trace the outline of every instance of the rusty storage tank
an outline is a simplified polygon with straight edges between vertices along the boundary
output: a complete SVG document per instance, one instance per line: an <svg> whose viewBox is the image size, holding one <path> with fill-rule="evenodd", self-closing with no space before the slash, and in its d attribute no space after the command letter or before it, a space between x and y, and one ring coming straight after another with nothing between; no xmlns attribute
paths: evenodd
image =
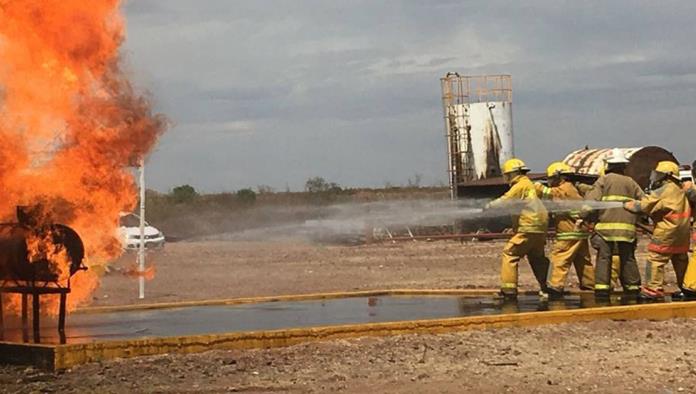
<svg viewBox="0 0 696 394"><path fill-rule="evenodd" d="M24 209L27 207L17 207L18 223L0 223L0 281L51 282L57 282L61 276L50 253L64 248L70 277L83 268L84 246L77 232L67 226L60 224L38 224L33 218L30 210ZM38 248L47 253L40 253L31 261L27 243L31 239L40 239Z"/></svg>
<svg viewBox="0 0 696 394"><path fill-rule="evenodd" d="M677 160L671 152L663 148L656 146L648 146L646 147L624 148L619 148L625 155L629 162L626 169L626 175L631 177L643 188L649 187L649 179L650 173L656 166L659 161L672 161L678 164ZM567 156L563 161L575 169L578 174L598 177L606 159L614 148L591 149L586 147L586 148L574 151Z"/></svg>
<svg viewBox="0 0 696 394"><path fill-rule="evenodd" d="M441 80L443 112L448 154L448 170L451 195L453 199L458 197L460 185L501 176L501 164L513 157L514 150L512 124L512 84L510 75L461 76L457 73L448 73Z"/></svg>

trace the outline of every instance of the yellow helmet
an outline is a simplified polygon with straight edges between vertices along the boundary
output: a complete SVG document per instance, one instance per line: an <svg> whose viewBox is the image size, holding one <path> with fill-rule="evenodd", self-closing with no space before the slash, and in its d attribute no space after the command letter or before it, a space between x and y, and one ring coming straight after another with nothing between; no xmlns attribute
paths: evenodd
<svg viewBox="0 0 696 394"><path fill-rule="evenodd" d="M673 177L679 179L679 174L680 172L678 164L671 161L662 161L657 164L655 171L672 176Z"/></svg>
<svg viewBox="0 0 696 394"><path fill-rule="evenodd" d="M552 177L560 175L572 174L573 170L570 166L565 163L561 162L554 162L549 165L547 169L547 176Z"/></svg>
<svg viewBox="0 0 696 394"><path fill-rule="evenodd" d="M503 174L507 174L515 172L529 172L529 169L521 159L513 158L506 161L503 166Z"/></svg>

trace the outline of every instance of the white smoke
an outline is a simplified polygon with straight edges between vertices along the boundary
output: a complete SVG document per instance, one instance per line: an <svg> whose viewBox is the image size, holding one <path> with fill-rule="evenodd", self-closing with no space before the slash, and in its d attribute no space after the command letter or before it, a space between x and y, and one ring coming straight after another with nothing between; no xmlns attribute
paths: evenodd
<svg viewBox="0 0 696 394"><path fill-rule="evenodd" d="M275 238L300 238L315 239L335 235L360 235L378 228L412 228L422 226L450 226L457 220L489 219L506 217L518 214L526 206L527 202L520 200L507 201L491 209L484 209L487 200L472 199L454 200L405 200L359 203L349 203L324 206L312 206L292 207L293 212L302 211L302 217L312 217L295 223L287 223L238 232L209 235L204 239L228 239L249 240ZM576 200L544 201L545 208L551 213L585 210L600 210L621 207L623 203ZM284 208L269 208L268 215L279 215Z"/></svg>

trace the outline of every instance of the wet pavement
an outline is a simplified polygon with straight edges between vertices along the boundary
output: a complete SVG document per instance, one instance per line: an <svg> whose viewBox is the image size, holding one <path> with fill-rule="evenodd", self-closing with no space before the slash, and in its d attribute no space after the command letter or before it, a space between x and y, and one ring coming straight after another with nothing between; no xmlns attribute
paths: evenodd
<svg viewBox="0 0 696 394"><path fill-rule="evenodd" d="M234 305L198 306L175 308L81 314L77 313L67 316L66 343L71 344L110 340L213 334L338 325L432 319L542 311L576 309L607 305L598 305L592 294L568 296L558 301L541 300L537 295L525 295L512 302L493 297L431 296L396 296L358 297L308 301L274 302ZM23 334L19 319L6 316L3 340L11 342L29 342ZM60 343L56 320L43 318L41 332L41 343L52 344ZM622 305L621 299L613 298L610 305Z"/></svg>

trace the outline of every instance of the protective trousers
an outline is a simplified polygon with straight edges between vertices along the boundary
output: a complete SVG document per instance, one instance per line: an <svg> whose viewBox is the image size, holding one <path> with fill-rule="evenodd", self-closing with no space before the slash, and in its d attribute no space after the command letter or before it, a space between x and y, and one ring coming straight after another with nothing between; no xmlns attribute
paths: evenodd
<svg viewBox="0 0 696 394"><path fill-rule="evenodd" d="M694 252L690 259L687 267L682 281L680 285L683 291L690 293L691 297L696 296L696 252Z"/></svg>
<svg viewBox="0 0 696 394"><path fill-rule="evenodd" d="M688 253L678 253L674 254L668 253L661 253L653 251L649 251L648 258L645 271L647 284L646 286L649 290L656 291L663 291L664 281L664 267L671 259L677 280L677 284L681 289L689 261Z"/></svg>
<svg viewBox="0 0 696 394"><path fill-rule="evenodd" d="M611 279L613 247L617 248L620 260L619 275L619 279L625 292L630 292L637 293L640 289L641 280L635 257L635 242L620 242L622 241L608 242L596 234L593 235L592 244L597 250L597 256L595 270L595 293L598 295L608 295L612 288Z"/></svg>
<svg viewBox="0 0 696 394"><path fill-rule="evenodd" d="M594 287L595 275L594 268L591 263L588 239L578 239L576 240L556 240L552 248L550 260L551 262L551 270L550 277L547 283L547 286L562 293L564 287L571 264L575 267L576 272L581 288L586 289L591 289Z"/></svg>
<svg viewBox="0 0 696 394"><path fill-rule="evenodd" d="M618 287L619 285L619 274L621 263L621 261L618 255L618 252L615 252L612 257L611 282L613 287Z"/></svg>
<svg viewBox="0 0 696 394"><path fill-rule="evenodd" d="M550 264L544 253L544 248L546 241L546 233L517 233L508 241L503 250L501 272L501 291L507 295L516 295L518 283L518 264L521 259L526 256L530 264L535 277L539 284L541 289L545 291L549 266Z"/></svg>
<svg viewBox="0 0 696 394"><path fill-rule="evenodd" d="M611 278L612 288L619 287L619 274L621 263L621 261L618 255L618 251L615 244L612 250ZM599 239L600 241L604 240L599 236L594 236L590 238L590 244L596 251L600 250L596 240Z"/></svg>

